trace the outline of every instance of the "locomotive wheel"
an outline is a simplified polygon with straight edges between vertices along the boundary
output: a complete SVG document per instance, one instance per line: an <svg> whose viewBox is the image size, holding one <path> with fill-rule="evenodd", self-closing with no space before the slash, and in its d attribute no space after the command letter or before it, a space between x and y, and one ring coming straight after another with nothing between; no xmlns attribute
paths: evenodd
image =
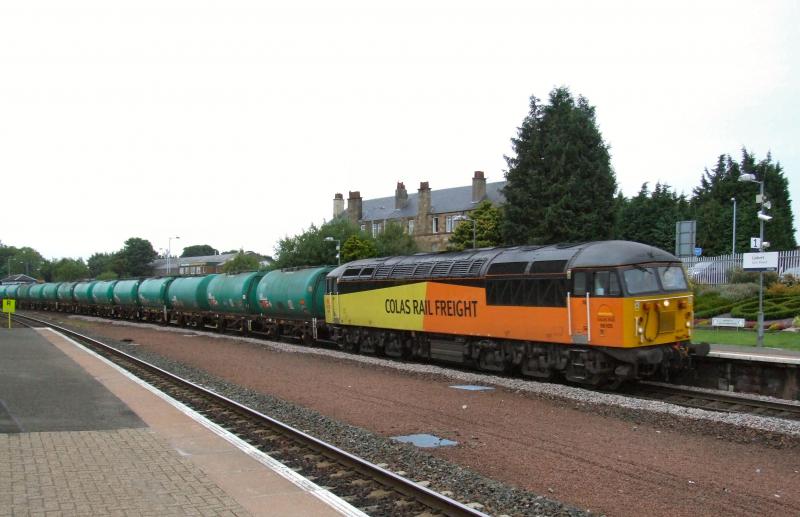
<svg viewBox="0 0 800 517"><path fill-rule="evenodd" d="M480 352L478 360L478 366L480 370L494 372L508 372L508 365L505 359L503 352L498 350L484 350Z"/></svg>

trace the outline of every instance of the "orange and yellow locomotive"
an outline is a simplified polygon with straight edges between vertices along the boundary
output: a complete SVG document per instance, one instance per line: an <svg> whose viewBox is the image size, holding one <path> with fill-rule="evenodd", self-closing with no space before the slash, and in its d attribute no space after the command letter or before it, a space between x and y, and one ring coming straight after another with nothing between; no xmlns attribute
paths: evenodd
<svg viewBox="0 0 800 517"><path fill-rule="evenodd" d="M328 274L325 301L326 320L344 347L364 352L472 364L483 370L502 372L518 369L523 375L547 379L559 374L571 381L595 386L613 384L628 379L651 378L688 365L690 355L706 353L703 347L693 347L690 342L693 321L692 298L681 263L675 256L651 246L628 241L603 241L577 244L481 249L462 252L368 259L347 263Z"/></svg>

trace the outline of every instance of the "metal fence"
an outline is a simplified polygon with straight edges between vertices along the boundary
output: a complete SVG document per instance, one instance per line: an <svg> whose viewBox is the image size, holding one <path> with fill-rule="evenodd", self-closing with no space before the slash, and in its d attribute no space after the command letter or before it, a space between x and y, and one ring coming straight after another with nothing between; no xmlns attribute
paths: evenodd
<svg viewBox="0 0 800 517"><path fill-rule="evenodd" d="M743 268L743 253L710 257L683 257L682 260L689 276L695 284L728 284L730 270ZM800 268L800 250L779 251L778 270L779 275L791 268Z"/></svg>

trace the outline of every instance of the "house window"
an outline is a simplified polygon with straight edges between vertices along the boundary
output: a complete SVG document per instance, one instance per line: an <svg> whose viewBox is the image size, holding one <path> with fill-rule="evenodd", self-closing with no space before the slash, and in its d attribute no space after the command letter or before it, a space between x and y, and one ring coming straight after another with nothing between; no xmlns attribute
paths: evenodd
<svg viewBox="0 0 800 517"><path fill-rule="evenodd" d="M360 230L363 232L366 231L366 224L361 224L360 226Z"/></svg>
<svg viewBox="0 0 800 517"><path fill-rule="evenodd" d="M377 236L380 231L380 224L378 223L373 223L372 226L372 234L373 238L377 237Z"/></svg>
<svg viewBox="0 0 800 517"><path fill-rule="evenodd" d="M446 233L452 233L453 231L453 216L446 216Z"/></svg>
<svg viewBox="0 0 800 517"><path fill-rule="evenodd" d="M439 230L439 222L438 217L433 217L432 220L432 233L436 234Z"/></svg>
<svg viewBox="0 0 800 517"><path fill-rule="evenodd" d="M409 235L413 235L414 231L414 220L412 219L408 221L408 233Z"/></svg>

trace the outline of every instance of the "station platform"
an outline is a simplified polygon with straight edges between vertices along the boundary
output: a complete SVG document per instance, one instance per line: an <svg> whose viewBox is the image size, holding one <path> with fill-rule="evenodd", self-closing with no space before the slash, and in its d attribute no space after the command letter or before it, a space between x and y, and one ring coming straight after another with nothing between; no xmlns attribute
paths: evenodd
<svg viewBox="0 0 800 517"><path fill-rule="evenodd" d="M709 357L716 357L746 361L800 365L800 351L763 347L754 347L734 345L711 344L710 347Z"/></svg>
<svg viewBox="0 0 800 517"><path fill-rule="evenodd" d="M59 333L46 329L1 329L0 334L0 515L225 515L306 516L365 515L342 500L300 476L179 403L167 397Z"/></svg>

